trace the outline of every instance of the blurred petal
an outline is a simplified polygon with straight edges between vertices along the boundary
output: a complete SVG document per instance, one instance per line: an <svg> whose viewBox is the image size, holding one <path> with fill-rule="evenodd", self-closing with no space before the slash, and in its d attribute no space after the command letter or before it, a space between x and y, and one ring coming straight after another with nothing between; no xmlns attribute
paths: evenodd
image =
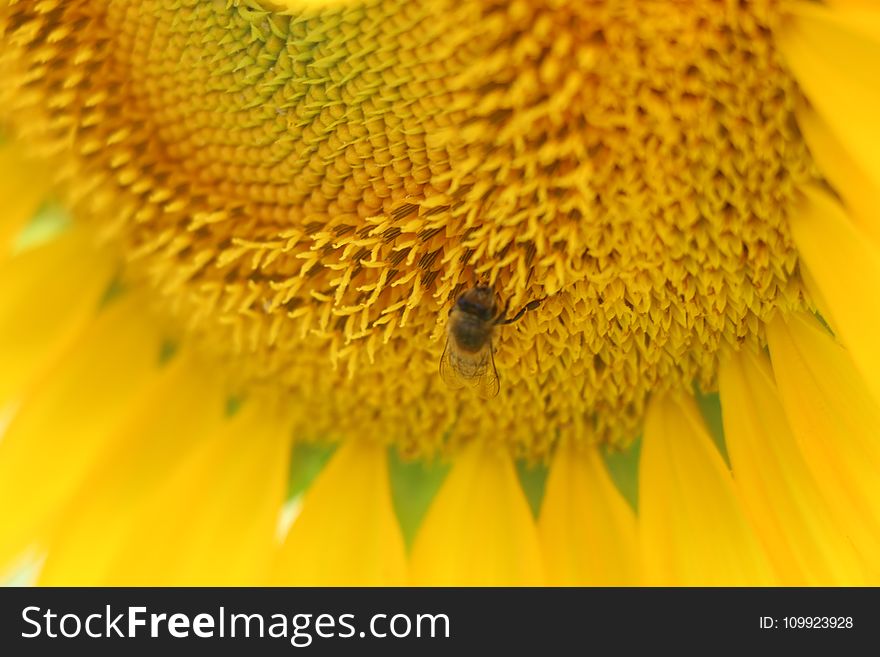
<svg viewBox="0 0 880 657"><path fill-rule="evenodd" d="M774 580L771 568L736 498L731 476L704 425L692 398L676 401L667 397L653 399L648 408L640 467L639 500L639 530L646 581L650 585L728 586L773 584Z"/></svg>
<svg viewBox="0 0 880 657"><path fill-rule="evenodd" d="M638 584L638 551L635 514L614 485L597 448L591 447L579 450L569 441L563 441L558 447L548 477L539 520L539 530L549 585L611 586Z"/></svg>
<svg viewBox="0 0 880 657"><path fill-rule="evenodd" d="M794 434L803 457L821 492L863 559L868 563L875 585L880 571L880 419L880 408L867 390L848 354L813 318L806 315L776 317L769 325L767 332L775 379L788 422Z"/></svg>
<svg viewBox="0 0 880 657"><path fill-rule="evenodd" d="M813 2L794 2L786 5L789 12L778 35L778 45L802 90L848 151L861 165L876 183L880 183L880 125L876 118L876 109L880 104L880 87L877 83L876 73L880 68L880 11L875 4L874 8L843 7L830 9Z"/></svg>
<svg viewBox="0 0 880 657"><path fill-rule="evenodd" d="M880 185L871 180L857 162L852 158L819 115L809 109L801 109L798 113L798 124L810 148L811 153L827 179L842 196L850 210L850 217L866 235L870 235L876 244L880 244Z"/></svg>
<svg viewBox="0 0 880 657"><path fill-rule="evenodd" d="M722 364L720 372L720 387L726 443L738 491L783 583L787 585L856 585L864 583L864 570L849 538L840 528L831 509L819 491L787 423L772 377L766 356L744 350L728 357Z"/></svg>
<svg viewBox="0 0 880 657"><path fill-rule="evenodd" d="M272 579L274 584L310 586L362 586L401 585L405 582L406 566L403 538L392 505L386 446L366 441L350 440L341 445L305 494L302 511L294 522L281 550Z"/></svg>
<svg viewBox="0 0 880 657"><path fill-rule="evenodd" d="M821 299L823 314L850 353L876 398L880 401L880 342L877 338L877 328L880 324L880 304L872 303L880 289L880 251L860 234L838 202L826 192L816 187L808 187L805 191L805 200L790 219L791 230L798 249L802 268L806 268L811 285L817 289Z"/></svg>
<svg viewBox="0 0 880 657"><path fill-rule="evenodd" d="M6 259L0 258L0 393L0 409L17 395L22 394L67 350L96 314L100 298L112 279L113 260L92 248L87 235L82 230L67 230L49 242Z"/></svg>
<svg viewBox="0 0 880 657"><path fill-rule="evenodd" d="M63 504L67 502L88 471L107 448L110 431L144 396L159 376L158 358L160 341L154 327L140 319L142 300L135 295L128 295L105 310L65 357L59 360L51 373L25 397L0 442L0 556L0 569L51 524Z"/></svg>
<svg viewBox="0 0 880 657"><path fill-rule="evenodd" d="M277 519L284 502L287 481L289 442L280 430L281 425L255 403L250 403L233 418L227 419L218 427L211 421L190 430L201 436L191 454L180 454L167 475L158 468L154 490L146 490L147 502L131 520L133 527L114 559L108 579L110 584L242 586L264 581L275 548ZM209 405L216 414L223 408L223 397L218 394ZM148 440L166 440L168 434L148 436ZM135 513L121 505L116 514ZM115 491L106 491L111 499ZM207 432L216 427L215 435Z"/></svg>
<svg viewBox="0 0 880 657"><path fill-rule="evenodd" d="M475 442L458 455L450 472L433 502L416 537L411 560L411 583L417 585L495 586L544 584L544 578L538 538L534 520L518 479L510 455Z"/></svg>
<svg viewBox="0 0 880 657"><path fill-rule="evenodd" d="M10 143L0 144L0 258L4 257L8 252L15 236L33 216L49 194L50 182L46 172L36 163L22 156L20 150Z"/></svg>
<svg viewBox="0 0 880 657"><path fill-rule="evenodd" d="M191 361L178 356L163 370L161 378L143 396L139 404L129 406L124 414L117 414L113 423L97 429L112 446L69 501L57 531L51 540L47 558L40 576L40 583L46 585L97 585L115 583L143 583L137 571L127 573L127 580L122 582L111 579L113 565L128 535L134 530L157 482L201 441L216 434L223 421L223 398L216 386L206 385L204 378L195 374ZM177 503L185 505L188 500L182 499ZM146 578L150 577L148 560Z"/></svg>
<svg viewBox="0 0 880 657"><path fill-rule="evenodd" d="M848 8L852 9L857 8L867 9L868 8L877 8L877 0L825 0L826 4L833 7Z"/></svg>

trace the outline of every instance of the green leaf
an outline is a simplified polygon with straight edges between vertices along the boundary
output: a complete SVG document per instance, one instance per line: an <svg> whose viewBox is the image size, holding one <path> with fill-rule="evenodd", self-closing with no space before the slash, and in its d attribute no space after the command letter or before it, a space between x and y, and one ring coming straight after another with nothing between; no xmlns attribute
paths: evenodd
<svg viewBox="0 0 880 657"><path fill-rule="evenodd" d="M418 529L430 504L450 469L450 465L439 461L427 462L420 460L404 460L396 449L390 447L389 454L390 474L393 504L403 533L407 549L411 547Z"/></svg>
<svg viewBox="0 0 880 657"><path fill-rule="evenodd" d="M609 449L603 450L603 456L613 482L621 494L635 511L638 506L638 469L642 440L640 436L628 448L621 450L613 450Z"/></svg>
<svg viewBox="0 0 880 657"><path fill-rule="evenodd" d="M540 510L541 503L543 498L548 469L546 465L542 464L529 464L524 461L517 461L516 466L518 476L522 487L534 517L537 518Z"/></svg>
<svg viewBox="0 0 880 657"><path fill-rule="evenodd" d="M710 435L729 468L730 465L723 428L720 398L717 392L709 393L704 393L695 387L694 392L699 409L708 428Z"/></svg>
<svg viewBox="0 0 880 657"><path fill-rule="evenodd" d="M336 445L327 443L308 443L302 442L295 444L292 451L289 478L288 497L291 498L301 494L307 489L335 451Z"/></svg>

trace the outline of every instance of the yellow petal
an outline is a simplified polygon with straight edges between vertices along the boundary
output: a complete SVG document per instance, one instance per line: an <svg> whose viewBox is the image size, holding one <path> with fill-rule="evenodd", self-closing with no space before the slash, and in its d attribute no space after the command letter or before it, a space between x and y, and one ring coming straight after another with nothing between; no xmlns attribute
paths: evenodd
<svg viewBox="0 0 880 657"><path fill-rule="evenodd" d="M676 400L665 397L652 399L648 408L640 464L639 501L639 531L646 581L652 585L716 586L721 585L768 585L774 582L772 570L736 498L731 475L710 437L692 398Z"/></svg>
<svg viewBox="0 0 880 657"><path fill-rule="evenodd" d="M815 307L816 311L825 321L829 321L832 316L829 306L823 297L819 287L804 263L801 259L800 272L800 276L809 297Z"/></svg>
<svg viewBox="0 0 880 657"><path fill-rule="evenodd" d="M302 509L292 526L278 557L272 582L280 585L333 586L401 585L405 583L406 567L404 542L392 505L386 447L371 442L352 440L341 445L305 494Z"/></svg>
<svg viewBox="0 0 880 657"><path fill-rule="evenodd" d="M0 261L0 400L0 408L11 401L14 396L23 394L67 350L96 314L99 300L111 281L113 260L92 248L83 230L68 230L47 243Z"/></svg>
<svg viewBox="0 0 880 657"><path fill-rule="evenodd" d="M520 485L510 455L481 444L473 444L457 456L454 465L430 507L416 538L411 559L411 582L417 585L484 586L539 585L545 582L536 527L527 501Z"/></svg>
<svg viewBox="0 0 880 657"><path fill-rule="evenodd" d="M0 442L0 563L0 569L33 541L38 533L45 529L82 480L84 475L106 448L108 432L154 382L160 372L157 366L160 341L155 329L142 320L141 298L131 295L114 303L100 316L66 357L60 360L51 373L24 398Z"/></svg>
<svg viewBox="0 0 880 657"><path fill-rule="evenodd" d="M799 252L802 269L806 269L809 279L820 295L824 316L849 351L876 398L880 400L880 347L876 327L880 325L880 304L876 303L877 293L880 288L880 251L860 234L838 202L824 190L812 186L805 189L805 199L790 218L791 230Z"/></svg>
<svg viewBox="0 0 880 657"><path fill-rule="evenodd" d="M114 418L114 422L101 428L110 447L88 474L76 495L71 496L52 538L39 582L46 585L104 585L112 583L144 583L137 571L130 571L128 580L117 568L114 574L114 562L122 552L127 538L135 529L159 482L199 443L216 435L224 420L224 396L195 372L194 364L184 357L176 357L162 372L161 376L139 401ZM153 564L148 560L145 565L150 583ZM188 512L194 516L199 510L191 507ZM178 503L185 505L187 500L183 497Z"/></svg>
<svg viewBox="0 0 880 657"><path fill-rule="evenodd" d="M778 35L778 45L800 86L812 104L842 142L846 149L875 181L880 184L880 127L875 110L880 104L880 88L875 74L880 67L880 13L875 5L874 9L847 8L829 9L812 2L798 2L787 5L790 13Z"/></svg>
<svg viewBox="0 0 880 657"><path fill-rule="evenodd" d="M738 492L782 582L787 585L856 585L864 583L865 571L851 542L834 517L834 512L820 493L789 427L778 396L766 356L746 349L725 359L719 373L720 390L726 443Z"/></svg>
<svg viewBox="0 0 880 657"><path fill-rule="evenodd" d="M42 166L24 157L18 148L9 142L0 146L0 257L7 255L15 236L36 213L41 204L45 202L50 190L49 179Z"/></svg>
<svg viewBox="0 0 880 657"><path fill-rule="evenodd" d="M798 111L798 123L813 156L825 176L844 199L850 211L849 216L865 234L870 236L876 244L880 244L880 185L876 184L852 158L819 115L810 109L802 108Z"/></svg>
<svg viewBox="0 0 880 657"><path fill-rule="evenodd" d="M170 458L168 477L158 469L159 481L146 491L147 501L138 512L121 507L115 513L133 513L133 531L128 535L114 558L107 582L112 585L238 586L264 583L274 551L278 516L284 501L287 479L289 441L273 418L252 402L234 418L224 422L215 435L208 434L214 423L193 427L191 431L203 435L193 452ZM212 401L215 414L221 412L223 399L219 394Z"/></svg>
<svg viewBox="0 0 880 657"><path fill-rule="evenodd" d="M614 485L598 450L592 447L580 450L568 441L564 441L557 449L547 481L538 525L549 585L606 586L633 585L639 583L639 564L635 514Z"/></svg>
<svg viewBox="0 0 880 657"><path fill-rule="evenodd" d="M795 436L804 459L829 506L871 571L874 585L880 572L880 421L880 407L868 392L848 354L813 318L806 315L792 315L785 318L778 317L766 327L775 378L788 422Z"/></svg>
<svg viewBox="0 0 880 657"><path fill-rule="evenodd" d="M825 0L826 4L833 7L846 8L852 9L857 8L866 9L870 8L877 9L877 0Z"/></svg>

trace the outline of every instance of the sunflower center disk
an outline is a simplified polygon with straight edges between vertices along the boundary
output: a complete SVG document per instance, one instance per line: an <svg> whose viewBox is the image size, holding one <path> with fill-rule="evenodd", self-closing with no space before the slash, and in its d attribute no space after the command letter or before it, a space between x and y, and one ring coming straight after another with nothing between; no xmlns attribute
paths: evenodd
<svg viewBox="0 0 880 657"><path fill-rule="evenodd" d="M290 17L252 2L79 2L22 3L0 9L0 22L11 45L1 56L0 98L14 108L22 131L40 134L49 151L60 152L79 214L115 227L136 269L149 278L202 346L231 363L240 381L286 396L299 433L322 437L375 436L422 454L470 438L504 440L518 453L541 457L559 435L624 443L637 434L646 398L654 390L712 384L718 352L724 345L763 340L761 325L775 310L804 306L785 214L801 186L818 177L791 115L799 93L772 44L776 2L594 2L414 0L374 0ZM458 294L482 280L515 310L538 298L543 304L493 335L501 394L489 401L446 387L437 374L447 315Z"/></svg>

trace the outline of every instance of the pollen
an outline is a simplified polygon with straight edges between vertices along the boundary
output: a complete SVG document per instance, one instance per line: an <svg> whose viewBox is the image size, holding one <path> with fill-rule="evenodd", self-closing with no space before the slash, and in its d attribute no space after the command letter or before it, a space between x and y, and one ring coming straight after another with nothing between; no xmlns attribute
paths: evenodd
<svg viewBox="0 0 880 657"><path fill-rule="evenodd" d="M299 437L334 440L363 436L396 444L406 453L433 454L473 440L500 441L518 455L542 458L560 436L624 445L639 434L646 400L660 391L713 387L721 348L764 343L763 326L775 313L809 308L786 218L804 186L821 180L792 116L802 97L772 41L780 20L777 1L371 0L325 3L293 9L247 0L40 1L0 3L0 115L55 161L59 184L77 217L121 245L132 275L148 283L169 320L208 355L225 363L238 387L279 397ZM438 374L448 314L459 293L477 284L489 284L513 312L538 298L542 304L493 336L501 392L491 401L446 387Z"/></svg>

